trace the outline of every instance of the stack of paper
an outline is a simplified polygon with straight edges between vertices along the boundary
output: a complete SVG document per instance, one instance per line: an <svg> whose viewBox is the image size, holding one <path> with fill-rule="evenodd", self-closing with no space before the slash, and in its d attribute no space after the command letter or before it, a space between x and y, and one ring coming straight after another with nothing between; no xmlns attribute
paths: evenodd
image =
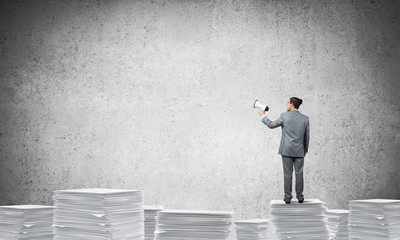
<svg viewBox="0 0 400 240"><path fill-rule="evenodd" d="M275 226L277 235L279 239L303 239L311 240L315 239L322 240L330 238L325 213L326 210L325 203L317 199L307 199L302 203L300 203L296 200L292 200L291 204L287 204L282 200L272 200L270 203L270 212L271 220Z"/></svg>
<svg viewBox="0 0 400 240"><path fill-rule="evenodd" d="M376 240L391 239L400 239L400 200L384 199L368 199L366 200L349 200L349 207L350 212L349 217L349 235L350 239L372 239Z"/></svg>
<svg viewBox="0 0 400 240"><path fill-rule="evenodd" d="M328 222L328 227L332 237L332 239L339 240L348 240L348 224L349 210L339 209L327 209L326 214Z"/></svg>
<svg viewBox="0 0 400 240"><path fill-rule="evenodd" d="M239 220L235 221L236 228L236 232L237 240L266 240L267 238L268 223L269 219L250 219L246 220Z"/></svg>
<svg viewBox="0 0 400 240"><path fill-rule="evenodd" d="M163 207L161 206L153 206L145 205L144 208L144 214L145 220L144 224L145 236L145 240L153 240L154 238L154 233L156 226L156 220L157 212L163 210Z"/></svg>
<svg viewBox="0 0 400 240"><path fill-rule="evenodd" d="M11 206L0 206L0 239L38 239L49 240L53 239L52 229L53 217L53 206L31 205L15 205Z"/></svg>
<svg viewBox="0 0 400 240"><path fill-rule="evenodd" d="M133 239L144 240L144 224L143 201L143 195L141 191L133 190L107 189L103 189L93 188L95 189L55 190L54 201L54 220L53 231L55 240L67 240L77 239L94 240L107 239L111 240L128 239Z"/></svg>
<svg viewBox="0 0 400 240"><path fill-rule="evenodd" d="M194 210L169 210L158 211L156 218L157 222L155 234L155 240L186 239L211 239L215 240L220 239L228 239L233 226L232 217L233 211L216 211Z"/></svg>
<svg viewBox="0 0 400 240"><path fill-rule="evenodd" d="M267 238L270 240L277 240L278 238L276 232L276 228L274 224L271 220L269 220L269 224L267 232Z"/></svg>

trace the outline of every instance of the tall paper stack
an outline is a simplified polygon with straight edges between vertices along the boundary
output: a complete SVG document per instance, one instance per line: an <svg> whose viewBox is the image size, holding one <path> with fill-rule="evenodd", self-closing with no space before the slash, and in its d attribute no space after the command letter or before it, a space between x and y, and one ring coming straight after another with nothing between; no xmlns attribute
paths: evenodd
<svg viewBox="0 0 400 240"><path fill-rule="evenodd" d="M349 217L349 235L350 239L382 240L393 239L400 239L400 200L386 199L368 199L364 200L349 200L349 207L350 212Z"/></svg>
<svg viewBox="0 0 400 240"><path fill-rule="evenodd" d="M267 219L249 219L245 220L239 220L235 221L236 229L237 240L266 240L267 238L268 222L270 221Z"/></svg>
<svg viewBox="0 0 400 240"><path fill-rule="evenodd" d="M155 206L145 205L144 208L144 212L145 220L144 224L145 232L145 240L153 240L154 238L154 233L156 226L156 220L157 212L163 210L163 206Z"/></svg>
<svg viewBox="0 0 400 240"><path fill-rule="evenodd" d="M33 239L52 240L53 238L52 230L53 216L53 206L31 205L14 205L10 206L0 206L0 239L4 240L15 239Z"/></svg>
<svg viewBox="0 0 400 240"><path fill-rule="evenodd" d="M201 240L211 239L215 240L220 239L228 239L233 226L232 217L233 211L216 211L194 210L175 210L171 209L167 210L159 211L156 218L157 222L155 234L155 240L188 239L203 239Z"/></svg>
<svg viewBox="0 0 400 240"><path fill-rule="evenodd" d="M54 200L54 222L53 231L55 240L70 240L74 239L97 240L103 239L114 240L130 239L137 240L144 240L144 224L143 201L143 195L141 191L135 190L107 189L93 188L89 189L59 190L55 191Z"/></svg>
<svg viewBox="0 0 400 240"><path fill-rule="evenodd" d="M347 240L349 239L348 232L348 224L349 210L341 209L329 209L326 211L326 215L328 220L328 227L333 239L336 240Z"/></svg>
<svg viewBox="0 0 400 240"><path fill-rule="evenodd" d="M271 221L275 224L277 236L280 239L289 239L296 240L296 239L319 240L330 239L325 212L326 210L325 203L317 199L307 199L302 203L300 203L296 200L292 200L291 204L287 204L282 200L271 200L270 205L270 211Z"/></svg>

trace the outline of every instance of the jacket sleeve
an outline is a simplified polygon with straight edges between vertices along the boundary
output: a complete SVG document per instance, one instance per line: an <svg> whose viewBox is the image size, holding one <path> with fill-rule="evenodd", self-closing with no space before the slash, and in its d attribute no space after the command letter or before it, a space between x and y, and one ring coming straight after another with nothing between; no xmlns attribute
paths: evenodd
<svg viewBox="0 0 400 240"><path fill-rule="evenodd" d="M266 115L263 116L261 120L261 121L271 129L281 126L283 126L282 115L281 113L281 115L277 120L273 121L269 120Z"/></svg>
<svg viewBox="0 0 400 240"><path fill-rule="evenodd" d="M310 128L309 119L307 122L305 131L303 145L304 143L304 152L307 153L308 151L309 142L310 138Z"/></svg>

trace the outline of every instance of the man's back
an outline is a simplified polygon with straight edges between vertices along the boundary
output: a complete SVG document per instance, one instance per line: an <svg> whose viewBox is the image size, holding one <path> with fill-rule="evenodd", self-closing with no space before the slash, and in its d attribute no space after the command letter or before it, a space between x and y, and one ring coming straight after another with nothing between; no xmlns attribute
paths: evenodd
<svg viewBox="0 0 400 240"><path fill-rule="evenodd" d="M278 153L285 156L300 157L304 157L304 153L308 153L308 148L310 135L309 130L309 118L305 115L301 113L296 109L290 110L292 111L282 113L279 119L275 121L271 121L266 117L262 118L263 123L267 125L270 128L275 128L281 125L282 131L282 136Z"/></svg>
<svg viewBox="0 0 400 240"><path fill-rule="evenodd" d="M299 157L303 157L305 152L308 152L309 132L309 118L301 113L297 109L289 112L282 113L281 116L283 121L282 132L282 137L278 153L285 156Z"/></svg>

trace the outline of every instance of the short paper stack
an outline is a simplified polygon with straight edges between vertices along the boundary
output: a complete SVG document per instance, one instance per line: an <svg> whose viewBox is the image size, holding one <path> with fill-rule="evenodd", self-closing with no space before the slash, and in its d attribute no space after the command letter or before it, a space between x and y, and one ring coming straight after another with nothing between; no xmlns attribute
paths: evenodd
<svg viewBox="0 0 400 240"><path fill-rule="evenodd" d="M349 235L350 239L370 239L377 240L400 239L400 200L384 199L368 199L364 200L349 200L349 207L350 212L349 217Z"/></svg>
<svg viewBox="0 0 400 240"><path fill-rule="evenodd" d="M53 238L52 228L53 218L53 206L31 205L14 205L10 206L0 206L0 239L4 240L15 239L31 239L52 240Z"/></svg>
<svg viewBox="0 0 400 240"><path fill-rule="evenodd" d="M156 226L156 221L155 217L157 216L157 212L163 210L163 207L161 206L155 206L145 205L144 207L145 225L144 223L145 233L145 240L153 240L154 238L154 233Z"/></svg>
<svg viewBox="0 0 400 240"><path fill-rule="evenodd" d="M326 211L326 215L328 220L328 224L329 230L333 239L338 240L348 240L348 224L349 210L341 209L329 209Z"/></svg>
<svg viewBox="0 0 400 240"><path fill-rule="evenodd" d="M233 226L232 217L233 211L216 211L194 210L170 210L159 211L156 218L157 224L155 234L155 240L186 239L211 239L215 240L220 239L228 239Z"/></svg>
<svg viewBox="0 0 400 240"><path fill-rule="evenodd" d="M276 228L276 232L279 239L288 239L295 240L299 239L316 240L328 240L330 236L327 225L325 213L326 210L325 203L317 199L305 199L303 203L300 203L296 200L292 200L291 204L287 204L282 200L271 200L270 209L271 220L274 224Z"/></svg>
<svg viewBox="0 0 400 240"><path fill-rule="evenodd" d="M144 224L143 201L142 191L134 190L106 189L93 188L89 189L59 190L55 191L54 200L54 222L53 231L55 240L70 240L74 239L97 240L103 239L114 240L130 239L135 240L144 240Z"/></svg>
<svg viewBox="0 0 400 240"><path fill-rule="evenodd" d="M235 221L236 228L236 232L237 240L266 240L267 238L268 223L269 219L250 219L246 220L239 220Z"/></svg>

